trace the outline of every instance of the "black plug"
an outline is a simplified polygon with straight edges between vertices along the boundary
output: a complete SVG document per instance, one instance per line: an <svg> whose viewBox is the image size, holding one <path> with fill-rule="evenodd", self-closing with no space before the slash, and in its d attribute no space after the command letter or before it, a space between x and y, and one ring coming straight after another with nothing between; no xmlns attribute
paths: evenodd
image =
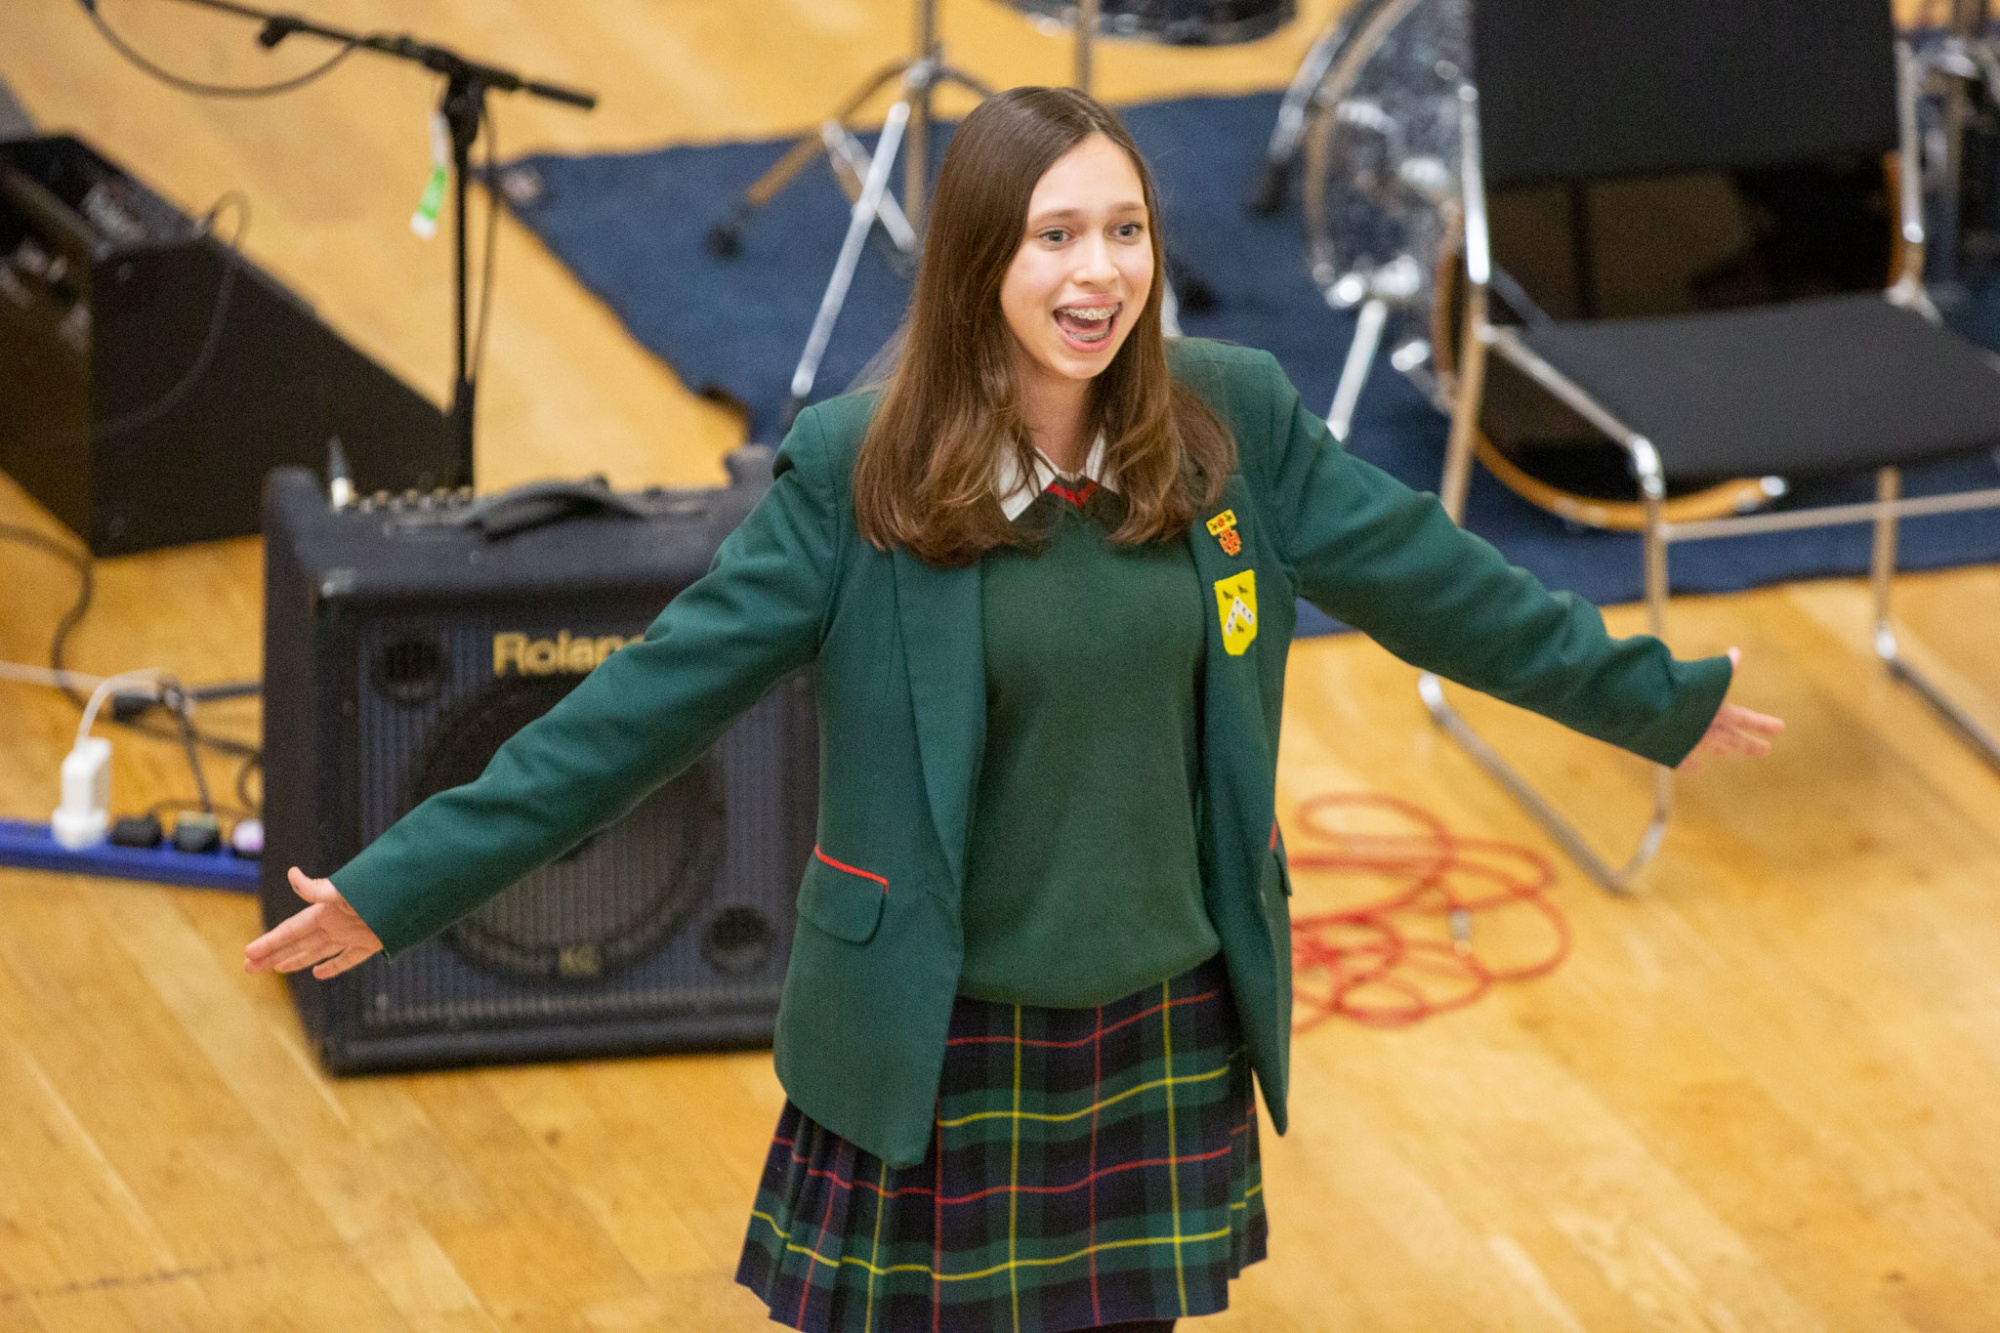
<svg viewBox="0 0 2000 1333"><path fill-rule="evenodd" d="M222 844L218 820L210 813L184 813L176 818L173 834L173 844L179 851L198 854L214 852Z"/></svg>
<svg viewBox="0 0 2000 1333"><path fill-rule="evenodd" d="M109 698L111 720L121 724L131 724L147 714L161 702L156 695L134 692L115 692Z"/></svg>
<svg viewBox="0 0 2000 1333"><path fill-rule="evenodd" d="M116 820L109 834L109 840L113 845L150 849L158 846L163 839L163 828L157 816L149 812L141 816L126 817Z"/></svg>

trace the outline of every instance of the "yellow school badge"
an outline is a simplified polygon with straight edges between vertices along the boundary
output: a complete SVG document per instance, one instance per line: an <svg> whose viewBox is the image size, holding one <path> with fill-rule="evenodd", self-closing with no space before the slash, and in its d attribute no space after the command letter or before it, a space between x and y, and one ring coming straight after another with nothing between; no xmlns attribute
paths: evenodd
<svg viewBox="0 0 2000 1333"><path fill-rule="evenodd" d="M1257 635L1257 610L1254 571L1247 570L1214 583L1225 651L1232 656L1242 656Z"/></svg>

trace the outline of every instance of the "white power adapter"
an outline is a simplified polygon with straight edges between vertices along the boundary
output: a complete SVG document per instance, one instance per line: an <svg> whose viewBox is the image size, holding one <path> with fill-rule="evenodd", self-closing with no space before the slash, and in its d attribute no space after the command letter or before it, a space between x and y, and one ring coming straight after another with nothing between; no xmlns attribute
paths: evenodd
<svg viewBox="0 0 2000 1333"><path fill-rule="evenodd" d="M80 739L61 765L61 804L51 817L51 830L56 841L66 849L77 850L103 843L108 832L111 743L105 738L88 736Z"/></svg>

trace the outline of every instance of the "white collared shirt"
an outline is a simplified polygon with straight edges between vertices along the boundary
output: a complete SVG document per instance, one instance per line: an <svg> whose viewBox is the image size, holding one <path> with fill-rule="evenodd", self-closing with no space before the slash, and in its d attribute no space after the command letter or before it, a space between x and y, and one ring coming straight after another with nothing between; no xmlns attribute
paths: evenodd
<svg viewBox="0 0 2000 1333"><path fill-rule="evenodd" d="M1015 453L1011 450L1002 451L996 471L996 489L1005 518L1011 523L1016 520L1053 481L1073 475L1063 473L1038 448L1033 453L1033 476L1022 478ZM1117 488L1105 469L1106 438L1101 431L1094 442L1078 475L1115 493Z"/></svg>

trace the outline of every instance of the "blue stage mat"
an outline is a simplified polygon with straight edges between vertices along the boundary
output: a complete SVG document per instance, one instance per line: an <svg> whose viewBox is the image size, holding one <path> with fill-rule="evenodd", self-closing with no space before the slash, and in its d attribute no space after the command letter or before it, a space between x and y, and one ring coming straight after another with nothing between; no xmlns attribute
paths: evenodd
<svg viewBox="0 0 2000 1333"><path fill-rule="evenodd" d="M764 141L586 156L532 155L506 167L536 189L510 191L516 214L691 388L739 403L748 411L752 436L769 441L844 231L848 205L823 165L815 164L744 228L740 254L719 260L704 249L704 236L748 185L782 154L786 142ZM1183 314L1185 331L1271 350L1309 404L1325 411L1352 331L1352 318L1330 310L1309 278L1298 205L1271 219L1247 210L1278 103L1277 94L1176 99L1121 109L1158 179L1165 210L1165 237L1178 262L1219 297L1213 311ZM1468 525L1548 583L1606 605L1642 596L1638 539L1577 528L1535 508L1477 469L1468 505ZM1672 552L1672 584L1680 592L1723 592L1791 579L1863 572L1869 556L1870 530L1860 526L1690 544ZM1401 375L1379 362L1357 412L1351 448L1415 487L1436 488L1447 422ZM908 278L871 242L817 383L820 397L844 389L893 332L908 296ZM2000 560L2000 512L1912 520L1903 528L1902 566L1923 569ZM1907 474L1909 494L2000 483L2000 464L1986 458ZM2000 299L1990 295L1954 319L1990 346L2000 346ZM1862 483L1800 493L1791 503L1870 497ZM1304 607L1301 633L1324 632L1338 626Z"/></svg>

